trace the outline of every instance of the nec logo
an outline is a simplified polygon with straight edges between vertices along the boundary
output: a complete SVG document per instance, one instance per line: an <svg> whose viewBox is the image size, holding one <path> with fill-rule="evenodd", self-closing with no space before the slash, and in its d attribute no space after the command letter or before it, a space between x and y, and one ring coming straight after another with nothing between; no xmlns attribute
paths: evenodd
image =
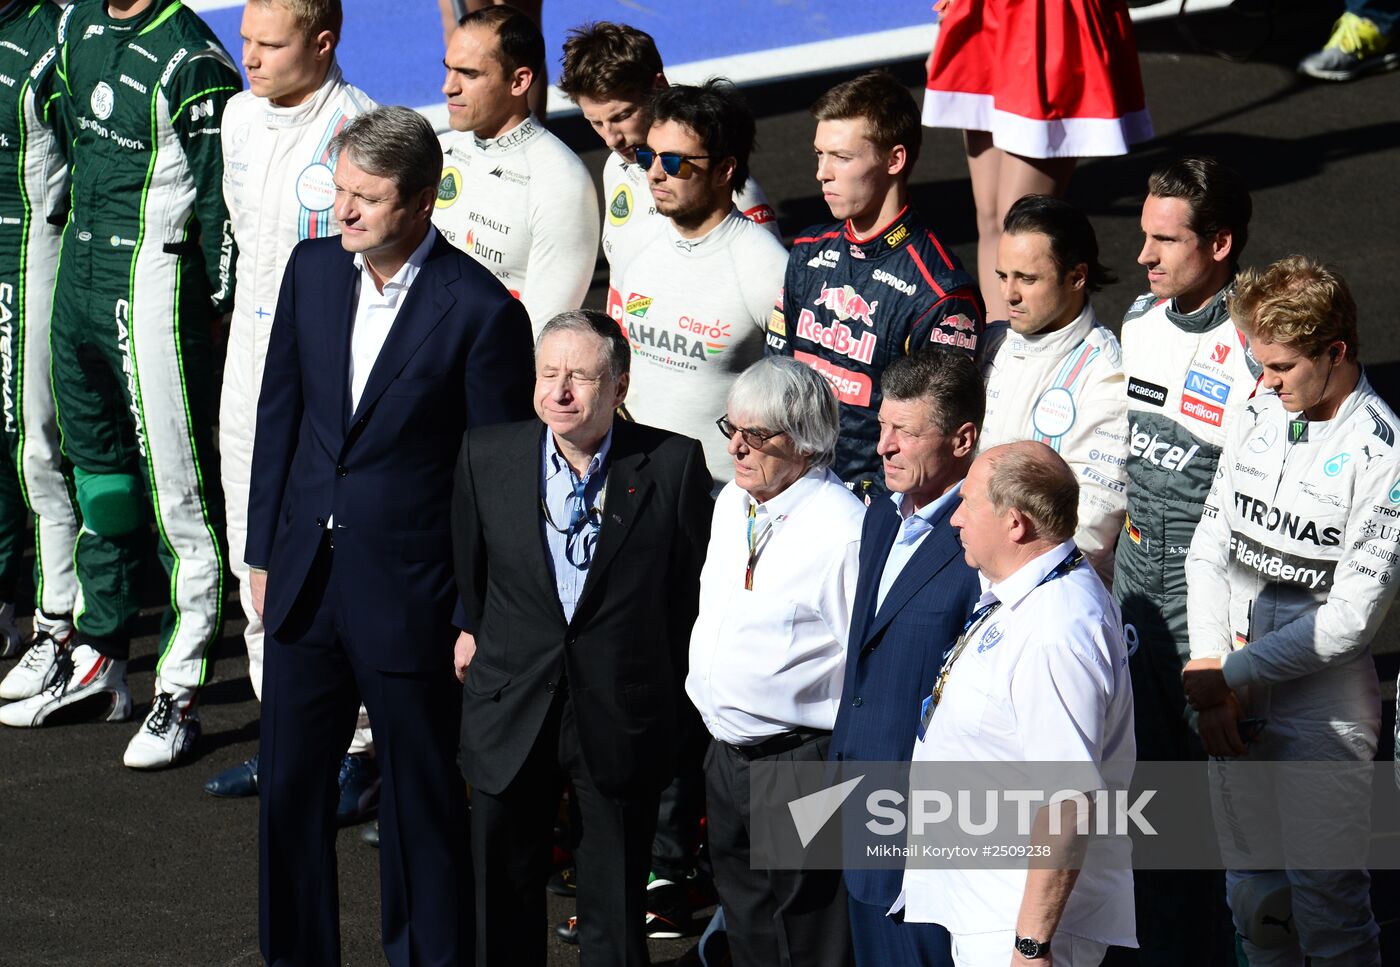
<svg viewBox="0 0 1400 967"><path fill-rule="evenodd" d="M1218 403L1225 403L1230 393L1230 387L1226 384L1210 378L1196 370L1189 370L1185 386L1186 390L1193 393Z"/></svg>
<svg viewBox="0 0 1400 967"><path fill-rule="evenodd" d="M1213 363L1222 364L1227 360L1231 348L1227 345L1217 343L1213 350L1210 358Z"/></svg>

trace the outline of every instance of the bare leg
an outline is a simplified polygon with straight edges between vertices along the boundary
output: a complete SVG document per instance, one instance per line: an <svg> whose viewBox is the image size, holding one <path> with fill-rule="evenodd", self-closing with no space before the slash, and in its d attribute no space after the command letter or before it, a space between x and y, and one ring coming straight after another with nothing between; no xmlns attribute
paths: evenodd
<svg viewBox="0 0 1400 967"><path fill-rule="evenodd" d="M543 0L466 0L469 13L495 5L509 5L523 12L542 28L542 8ZM540 73L534 80L528 94L528 102L531 111L543 121L546 116L548 89L548 62L547 57ZM451 5L451 0L438 0L443 5L445 22L451 15L447 12Z"/></svg>
<svg viewBox="0 0 1400 967"><path fill-rule="evenodd" d="M996 258L1002 223L1009 208L1023 195L1035 193L1062 195L1068 186L1077 158L1034 159L1015 155L993 147L990 132L966 131L965 142L976 210L978 234L978 281L987 309L987 320L1006 319L1007 310L995 271Z"/></svg>

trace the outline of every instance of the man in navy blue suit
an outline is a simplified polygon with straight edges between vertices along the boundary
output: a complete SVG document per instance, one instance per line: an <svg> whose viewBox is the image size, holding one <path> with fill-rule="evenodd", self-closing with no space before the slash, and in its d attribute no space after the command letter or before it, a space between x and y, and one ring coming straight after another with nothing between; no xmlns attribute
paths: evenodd
<svg viewBox="0 0 1400 967"><path fill-rule="evenodd" d="M471 959L473 922L464 789L455 765L461 705L452 652L464 620L454 581L449 521L454 462L465 429L530 416L533 372L529 317L491 273L447 242L430 224L442 162L438 142L428 122L405 108L379 108L348 122L336 139L335 210L343 235L303 242L291 253L277 305L259 403L252 469L246 556L253 598L268 631L260 744L260 948L268 965L331 965L340 963L335 850L336 771L362 699L376 727L376 751L383 780L380 807L382 925L385 954L391 965L457 965Z"/></svg>
<svg viewBox="0 0 1400 967"><path fill-rule="evenodd" d="M959 487L974 457L985 408L984 388L974 363L965 356L930 347L894 361L882 374L878 451L889 496L878 496L867 510L863 526L859 574L849 642L843 696L828 756L830 760L902 762L911 758L922 699L929 694L948 647L957 639L980 593L976 571L965 563L957 532L948 522L959 501ZM937 924L909 923L885 915L901 892L902 870L848 869L844 872L857 965L896 964L952 966L949 935Z"/></svg>

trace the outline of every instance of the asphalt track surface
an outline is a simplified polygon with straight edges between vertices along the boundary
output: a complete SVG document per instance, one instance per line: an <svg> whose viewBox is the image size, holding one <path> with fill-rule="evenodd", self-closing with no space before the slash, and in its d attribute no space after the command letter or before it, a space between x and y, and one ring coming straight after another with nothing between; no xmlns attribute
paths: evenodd
<svg viewBox="0 0 1400 967"><path fill-rule="evenodd" d="M0 730L0 966L257 965L256 800L216 801L200 791L205 777L250 755L256 749L258 709L246 676L236 599L230 598L224 639L202 705L205 734L194 761L174 770L144 775L123 768L119 758L136 725L67 721L34 731ZM1158 160L1184 151L1210 150L1244 170L1253 186L1256 212L1245 261L1257 265L1296 251L1336 262L1352 284L1361 310L1363 359L1377 388L1396 405L1400 396L1400 347L1393 279L1400 257L1396 171L1400 171L1400 72L1341 86L1304 83L1291 73L1297 57L1325 37L1332 11L1299 4L1268 20L1228 13L1157 23L1139 31L1143 70L1159 138L1128 158L1084 162L1068 196L1090 213L1106 260L1123 281L1095 298L1101 318L1116 320L1142 286L1137 221L1146 175ZM753 170L773 200L787 238L827 216L812 176L808 103L847 72L749 90L761 124ZM930 131L913 180L918 205L966 261L974 255L974 222L959 137L954 131ZM377 857L351 830L340 839L343 962L350 965L379 964ZM1382 872L1373 891L1388 959L1400 956L1400 876ZM138 715L147 711L153 676L156 614L152 609L128 670ZM605 157L578 122L566 119L556 126L596 172ZM666 963L690 944L654 941L653 958ZM1393 614L1382 633L1379 651L1397 651L1397 619ZM551 964L574 964L575 950L551 940ZM153 563L146 598L158 606L164 581ZM1383 682L1394 682L1399 661L1379 658ZM919 64L891 65L917 87ZM551 918L566 916L573 904L552 899ZM1249 58L1234 64L1208 51L1212 47ZM602 307L601 269L589 303ZM1391 754L1386 724L1381 755Z"/></svg>

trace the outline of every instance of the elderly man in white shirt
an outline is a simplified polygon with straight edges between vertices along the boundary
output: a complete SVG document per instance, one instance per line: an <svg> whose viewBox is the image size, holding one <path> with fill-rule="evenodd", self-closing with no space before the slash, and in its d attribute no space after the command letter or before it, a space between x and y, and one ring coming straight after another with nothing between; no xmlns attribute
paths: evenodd
<svg viewBox="0 0 1400 967"><path fill-rule="evenodd" d="M926 704L914 761L950 762L1082 763L1095 784L1080 791L1125 787L1135 760L1132 694L1118 608L1072 539L1077 521L1078 483L1066 462L1045 444L1027 441L991 448L976 459L962 487L962 503L953 516L969 564L979 569L983 592L968 627L950 653ZM1136 946L1134 903L1127 841L1095 840L1085 869L907 869L901 901L906 921L940 923L950 931L956 967L1005 967L1044 961L1062 967L1092 967L1102 961L1108 945ZM1034 826L1032 843L1051 846L1057 858L1080 847L1077 836L1050 838L1048 809L1041 809Z"/></svg>
<svg viewBox="0 0 1400 967"><path fill-rule="evenodd" d="M840 871L750 870L749 833L749 770L754 761L820 761L825 758L840 701L849 627L857 581L863 506L830 470L839 431L838 405L822 376L789 358L762 358L740 376L729 392L727 414L717 421L734 463L734 480L718 495L701 583L699 613L692 633L687 691L713 739L705 762L709 844L735 965L843 965L851 962L849 928Z"/></svg>

